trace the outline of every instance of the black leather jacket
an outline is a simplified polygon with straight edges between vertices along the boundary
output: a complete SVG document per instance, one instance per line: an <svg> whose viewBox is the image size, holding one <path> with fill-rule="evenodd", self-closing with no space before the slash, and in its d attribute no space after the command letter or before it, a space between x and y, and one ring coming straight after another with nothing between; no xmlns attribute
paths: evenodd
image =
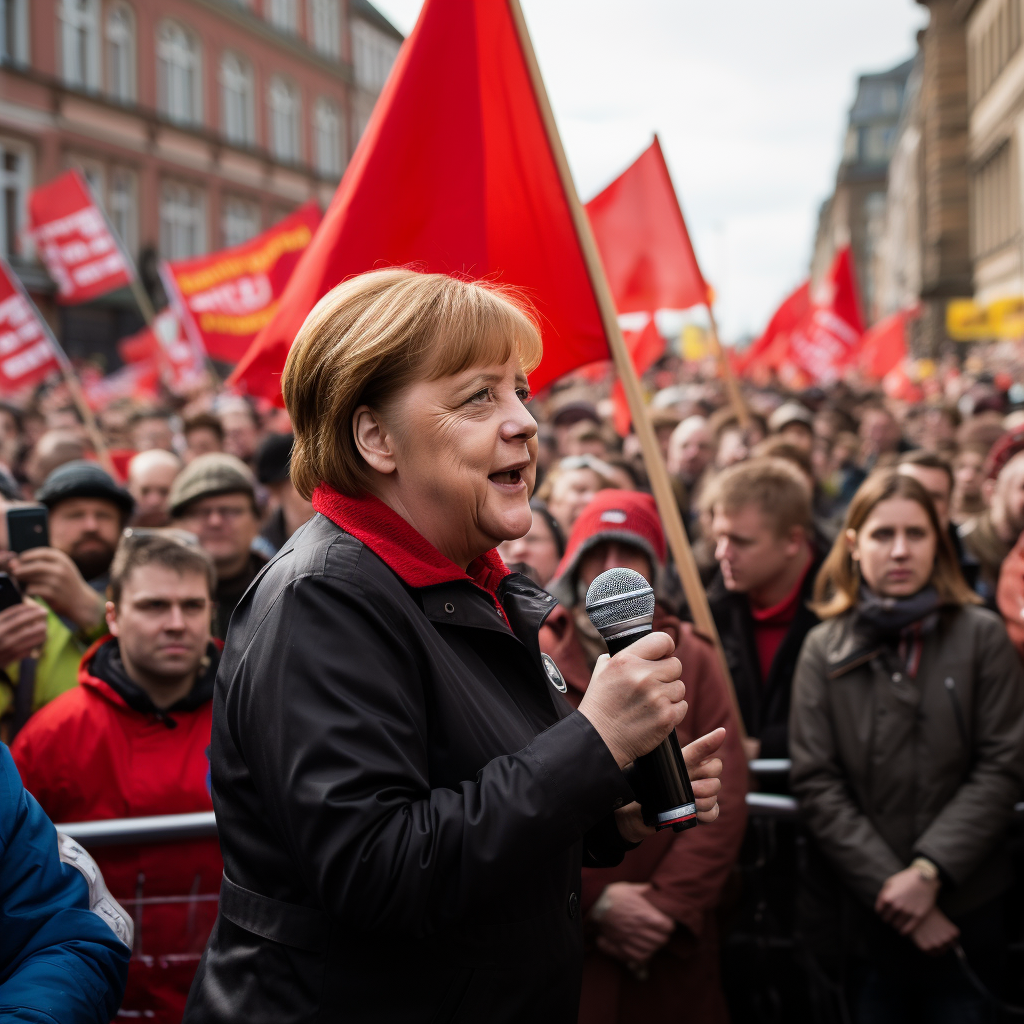
<svg viewBox="0 0 1024 1024"><path fill-rule="evenodd" d="M185 1022L505 1022L575 1022L583 954L578 897L581 864L617 864L625 850L610 811L633 795L604 742L580 712L572 712L545 672L536 635L553 599L520 574L505 577L497 590L509 624L486 593L467 580L419 588L408 587L374 552L319 514L293 537L244 597L232 621L213 700L212 780L226 875L218 919L192 988Z"/></svg>

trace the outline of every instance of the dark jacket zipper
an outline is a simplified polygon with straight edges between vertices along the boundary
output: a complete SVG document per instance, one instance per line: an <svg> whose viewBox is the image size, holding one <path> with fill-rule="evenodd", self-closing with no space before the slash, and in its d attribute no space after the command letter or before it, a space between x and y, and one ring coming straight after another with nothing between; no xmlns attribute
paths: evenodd
<svg viewBox="0 0 1024 1024"><path fill-rule="evenodd" d="M969 749L968 734L959 699L955 687L955 680L951 677L946 677L944 685L952 703L953 710L961 740L965 748Z"/></svg>

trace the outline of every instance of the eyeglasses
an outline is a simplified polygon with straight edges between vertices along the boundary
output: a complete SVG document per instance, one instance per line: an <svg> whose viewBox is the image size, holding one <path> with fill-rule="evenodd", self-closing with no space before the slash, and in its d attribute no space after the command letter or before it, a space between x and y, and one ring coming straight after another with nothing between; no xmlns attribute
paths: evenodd
<svg viewBox="0 0 1024 1024"><path fill-rule="evenodd" d="M181 513L181 519L196 521L206 521L216 514L219 518L229 521L235 521L253 510L248 506L241 507L235 506L212 506L205 508L195 508L187 509Z"/></svg>

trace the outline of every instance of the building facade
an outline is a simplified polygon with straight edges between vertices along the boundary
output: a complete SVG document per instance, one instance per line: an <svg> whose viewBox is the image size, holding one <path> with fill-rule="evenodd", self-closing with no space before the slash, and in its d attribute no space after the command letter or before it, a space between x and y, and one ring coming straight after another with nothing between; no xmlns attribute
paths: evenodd
<svg viewBox="0 0 1024 1024"><path fill-rule="evenodd" d="M24 234L29 189L75 166L83 172L159 303L156 261L198 255L248 240L312 197L324 206L330 200L398 51L403 36L366 0L0 0L0 247L49 317L72 357L99 353L116 365L114 342L139 322L130 296L117 294L85 306L57 309L49 299L52 290Z"/></svg>
<svg viewBox="0 0 1024 1024"><path fill-rule="evenodd" d="M812 259L811 275L813 283L820 281L827 271L837 250L848 244L852 249L864 318L869 323L877 318L872 268L884 229L888 167L893 151L908 81L913 62L908 61L888 71L860 76L855 99L850 112L834 194L822 205Z"/></svg>

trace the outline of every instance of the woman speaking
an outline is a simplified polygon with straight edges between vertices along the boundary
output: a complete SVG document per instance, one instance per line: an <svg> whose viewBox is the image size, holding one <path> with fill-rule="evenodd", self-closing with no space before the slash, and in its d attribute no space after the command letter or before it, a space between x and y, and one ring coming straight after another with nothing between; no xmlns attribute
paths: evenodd
<svg viewBox="0 0 1024 1024"><path fill-rule="evenodd" d="M536 425L526 409L526 374L540 361L540 337L530 314L499 291L437 275L390 269L355 278L333 289L309 315L290 352L282 386L296 436L291 477L318 512L249 589L232 620L216 690L211 755L213 793L225 865L219 915L184 1015L187 1022L574 1022L583 956L579 895L581 863L612 865L646 833L622 769L671 733L686 711L681 669L666 635L654 633L612 659L601 659L578 712L561 698L558 673L542 661L536 635L554 601L524 576L509 573L493 548L528 531L536 462ZM686 748L701 818L716 817L721 729Z"/></svg>

